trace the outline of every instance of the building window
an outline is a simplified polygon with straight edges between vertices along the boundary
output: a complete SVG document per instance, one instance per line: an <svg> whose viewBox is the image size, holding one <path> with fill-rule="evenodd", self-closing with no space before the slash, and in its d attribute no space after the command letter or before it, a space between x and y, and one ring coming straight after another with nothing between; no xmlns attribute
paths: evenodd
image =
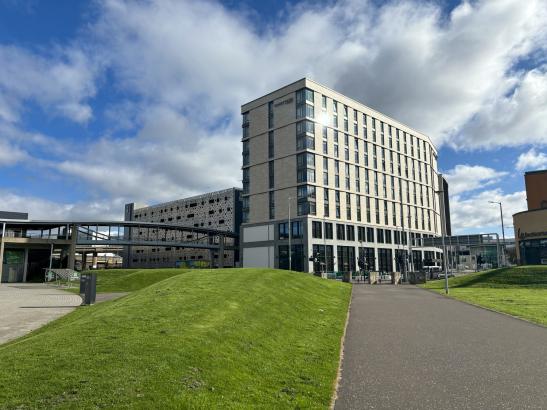
<svg viewBox="0 0 547 410"><path fill-rule="evenodd" d="M346 227L347 239L349 241L355 241L355 227L351 225L347 225Z"/></svg>
<svg viewBox="0 0 547 410"><path fill-rule="evenodd" d="M274 165L274 161L269 161L268 165L269 171L269 187L270 189L274 188L275 178L275 172Z"/></svg>
<svg viewBox="0 0 547 410"><path fill-rule="evenodd" d="M243 177L242 181L243 189L243 194L249 194L250 178L249 168L244 168L243 171Z"/></svg>
<svg viewBox="0 0 547 410"><path fill-rule="evenodd" d="M306 118L304 117L314 118L314 105L313 107L314 99L314 92L309 89L305 88L296 92L296 118Z"/></svg>
<svg viewBox="0 0 547 410"><path fill-rule="evenodd" d="M322 237L322 222L314 221L312 221L312 238L319 239L323 238Z"/></svg>
<svg viewBox="0 0 547 410"><path fill-rule="evenodd" d="M379 228L378 227L376 231L377 235L376 238L378 243L383 243L385 242L384 235L384 230Z"/></svg>
<svg viewBox="0 0 547 410"><path fill-rule="evenodd" d="M243 141L243 149L242 153L243 161L243 166L245 166L249 165L249 142L250 141L247 140Z"/></svg>
<svg viewBox="0 0 547 410"><path fill-rule="evenodd" d="M327 217L328 217L330 213L329 204L329 192L327 188L324 188L324 198L323 196L324 202L324 216Z"/></svg>
<svg viewBox="0 0 547 410"><path fill-rule="evenodd" d="M269 158L273 158L274 156L274 132L272 131L271 130L268 134L268 156Z"/></svg>
<svg viewBox="0 0 547 410"><path fill-rule="evenodd" d="M289 239L288 224L287 222L284 223L279 223L278 226L278 236L280 240L285 239Z"/></svg>
<svg viewBox="0 0 547 410"><path fill-rule="evenodd" d="M315 186L309 185L302 185L297 187L297 215L316 215L316 190Z"/></svg>
<svg viewBox="0 0 547 410"><path fill-rule="evenodd" d="M351 220L352 215L351 206L351 195L348 193L346 193L346 219Z"/></svg>
<svg viewBox="0 0 547 410"><path fill-rule="evenodd" d="M374 228L368 227L366 228L367 236L367 242L373 243L375 242L374 233Z"/></svg>
<svg viewBox="0 0 547 410"><path fill-rule="evenodd" d="M268 103L268 128L273 128L274 126L274 102L272 101Z"/></svg>
<svg viewBox="0 0 547 410"><path fill-rule="evenodd" d="M303 236L302 226L302 222L300 221L291 221L291 230L292 238L297 239L302 238Z"/></svg>
<svg viewBox="0 0 547 410"><path fill-rule="evenodd" d="M325 239L333 239L333 225L334 224L325 222Z"/></svg>
<svg viewBox="0 0 547 410"><path fill-rule="evenodd" d="M242 200L242 222L246 223L249 219L249 197L243 197Z"/></svg>
<svg viewBox="0 0 547 410"><path fill-rule="evenodd" d="M336 226L337 236L337 240L345 240L345 225L341 224L337 224Z"/></svg>
<svg viewBox="0 0 547 410"><path fill-rule="evenodd" d="M274 219L275 217L275 195L274 191L270 191L269 194L269 217L270 219Z"/></svg>
<svg viewBox="0 0 547 410"><path fill-rule="evenodd" d="M301 121L296 124L297 138L296 137L297 143L297 150L310 149L315 150L315 142L314 131L315 127L313 122L305 120L307 121Z"/></svg>
<svg viewBox="0 0 547 410"><path fill-rule="evenodd" d="M297 183L306 182L311 182L315 183L315 155L311 153L301 153L297 155Z"/></svg>
<svg viewBox="0 0 547 410"><path fill-rule="evenodd" d="M341 218L340 207L340 191L335 191L335 200L336 214L336 218Z"/></svg>

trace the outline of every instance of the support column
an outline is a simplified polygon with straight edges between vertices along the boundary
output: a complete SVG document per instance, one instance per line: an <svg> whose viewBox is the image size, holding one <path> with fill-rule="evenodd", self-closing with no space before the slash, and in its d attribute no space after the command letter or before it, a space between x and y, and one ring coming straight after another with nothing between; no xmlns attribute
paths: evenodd
<svg viewBox="0 0 547 410"><path fill-rule="evenodd" d="M219 256L218 261L219 259L218 265L219 268L223 268L224 266L224 242L225 238L222 234L219 238L220 245L219 248Z"/></svg>
<svg viewBox="0 0 547 410"><path fill-rule="evenodd" d="M73 270L74 270L75 266L75 255L76 251L77 235L77 230L76 225L72 225L71 230L70 243L68 251L68 264L67 268Z"/></svg>
<svg viewBox="0 0 547 410"><path fill-rule="evenodd" d="M5 229L6 225L7 224L3 223L2 230L2 236L0 239L0 283L2 282L3 266L4 247Z"/></svg>
<svg viewBox="0 0 547 410"><path fill-rule="evenodd" d="M92 269L97 269L98 265L98 254L97 252L93 252L92 257Z"/></svg>
<svg viewBox="0 0 547 410"><path fill-rule="evenodd" d="M24 263L23 278L23 282L26 282L27 280L28 266L28 262L29 250L30 249L26 248L24 250Z"/></svg>

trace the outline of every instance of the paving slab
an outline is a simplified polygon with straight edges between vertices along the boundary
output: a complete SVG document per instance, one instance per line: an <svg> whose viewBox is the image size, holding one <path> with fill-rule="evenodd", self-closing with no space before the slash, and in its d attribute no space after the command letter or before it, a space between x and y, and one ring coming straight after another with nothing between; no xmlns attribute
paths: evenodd
<svg viewBox="0 0 547 410"><path fill-rule="evenodd" d="M82 303L80 296L43 284L27 283L7 284L0 284L0 344L22 336L72 311Z"/></svg>
<svg viewBox="0 0 547 410"><path fill-rule="evenodd" d="M334 409L547 409L547 328L460 302L413 286L369 285L354 285L352 301L344 348L341 378Z"/></svg>

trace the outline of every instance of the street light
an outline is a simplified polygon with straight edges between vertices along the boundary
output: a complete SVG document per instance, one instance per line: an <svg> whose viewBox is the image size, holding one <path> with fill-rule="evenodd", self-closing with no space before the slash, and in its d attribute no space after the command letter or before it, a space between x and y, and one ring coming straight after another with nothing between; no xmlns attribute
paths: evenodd
<svg viewBox="0 0 547 410"><path fill-rule="evenodd" d="M503 250L502 261L504 266L506 265L505 246L504 224L503 217L502 202L492 201L488 201L489 203L498 204L500 209L500 213L502 232L502 241L503 239L502 252Z"/></svg>
<svg viewBox="0 0 547 410"><path fill-rule="evenodd" d="M443 181L442 174L438 174L438 184L442 188L434 193L439 194L440 210L442 227L441 225L442 233L443 260L444 271L445 273L445 293L447 294L449 293L448 282L447 256L446 243L445 245L446 225L445 205L444 200L444 185Z"/></svg>

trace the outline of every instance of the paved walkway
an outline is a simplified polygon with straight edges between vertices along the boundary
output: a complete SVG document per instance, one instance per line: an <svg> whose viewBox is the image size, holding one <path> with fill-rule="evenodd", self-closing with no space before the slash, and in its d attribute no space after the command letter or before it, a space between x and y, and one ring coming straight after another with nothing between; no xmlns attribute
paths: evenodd
<svg viewBox="0 0 547 410"><path fill-rule="evenodd" d="M81 304L81 300L80 296L40 284L20 283L15 284L0 284L0 344L24 335L33 330L38 328L55 319L68 313Z"/></svg>
<svg viewBox="0 0 547 410"><path fill-rule="evenodd" d="M356 285L353 290L352 304L345 342L342 374L335 409L547 409L547 329L516 319L469 305L411 286L380 286Z"/></svg>

